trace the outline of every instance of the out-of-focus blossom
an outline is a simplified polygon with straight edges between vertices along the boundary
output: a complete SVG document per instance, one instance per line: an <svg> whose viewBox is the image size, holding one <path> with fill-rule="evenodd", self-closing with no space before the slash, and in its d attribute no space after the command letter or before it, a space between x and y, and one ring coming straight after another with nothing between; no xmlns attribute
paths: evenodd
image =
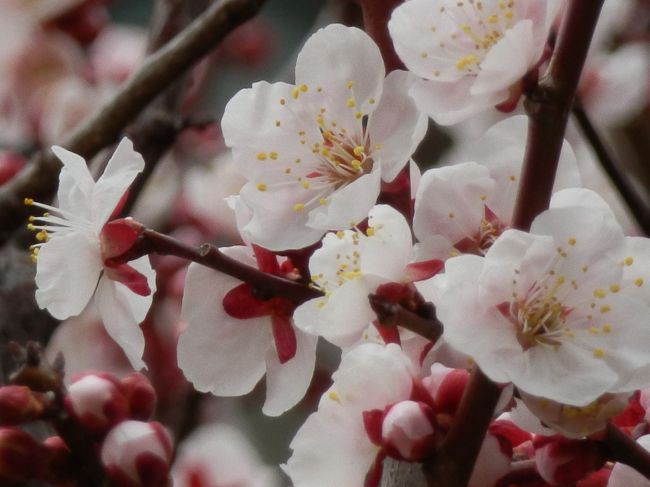
<svg viewBox="0 0 650 487"><path fill-rule="evenodd" d="M433 0L410 0L396 8L388 25L397 53L410 71L424 79L413 85L412 94L422 108L439 124L450 125L459 122L487 109L500 105L504 108L513 109L521 93L523 78L541 62L554 12L547 8L547 0L517 0L508 2L496 0L471 1L444 0L437 2Z"/></svg>
<svg viewBox="0 0 650 487"><path fill-rule="evenodd" d="M96 81L102 83L118 84L126 80L141 63L145 57L146 51L147 36L146 31L139 28L115 25L103 30L99 36L90 47L90 61Z"/></svg>
<svg viewBox="0 0 650 487"><path fill-rule="evenodd" d="M249 393L266 373L267 397L263 410L266 415L278 416L293 406L304 396L313 374L317 338L307 334L294 326L291 316L294 306L290 300L277 297L263 302L253 295L251 286L225 274L196 264L191 264L187 273L181 318L188 325L180 335L178 347L178 365L197 390L208 391L220 396L237 396ZM220 249L225 255L242 263L276 275L289 276L296 271L288 260L279 263L274 255L267 251L240 246Z"/></svg>
<svg viewBox="0 0 650 487"><path fill-rule="evenodd" d="M587 440L569 440L558 435L553 437L536 437L533 442L535 447L535 464L540 475L549 485L556 486L573 485L585 477L591 472L601 467L604 461L599 445L595 442Z"/></svg>
<svg viewBox="0 0 650 487"><path fill-rule="evenodd" d="M169 472L172 455L172 440L169 434L161 424L153 422L149 423L137 421L123 421L113 428L104 439L101 449L100 458L110 480L118 487L163 487L171 485Z"/></svg>
<svg viewBox="0 0 650 487"><path fill-rule="evenodd" d="M62 162L57 207L26 200L26 203L45 209L48 213L40 217L32 217L30 225L40 243L33 246L33 256L37 256L36 295L37 304L58 319L64 319L80 314L93 298L106 328L113 339L121 345L135 369L145 365L141 358L144 347L144 337L138 325L145 317L152 301L152 295L155 290L155 275L146 256L125 264L112 264L110 258L124 253L134 243L137 233L126 220L107 223L118 207L129 185L144 166L142 158L133 148L132 143L126 138L120 143L99 180L94 181L83 158L57 146L52 149Z"/></svg>
<svg viewBox="0 0 650 487"><path fill-rule="evenodd" d="M279 484L277 475L274 470L263 464L257 453L241 432L231 425L215 423L202 426L179 445L177 458L172 469L172 475L175 487L220 486L255 487L275 487Z"/></svg>
<svg viewBox="0 0 650 487"><path fill-rule="evenodd" d="M241 229L244 239L273 250L302 248L318 241L325 231L350 228L365 218L379 195L381 180L392 181L407 162L426 131L426 120L407 93L412 81L408 73L397 71L386 76L378 46L360 29L331 25L320 30L309 39L297 58L295 84L261 82L236 94L227 105L222 122L224 138L240 170L249 181L241 190L241 198L251 212L251 219Z"/></svg>
<svg viewBox="0 0 650 487"><path fill-rule="evenodd" d="M644 265L650 244L647 239L626 237L603 200L588 190L571 189L555 193L550 209L536 217L529 233L509 229L497 239L484 258L472 255L458 256L447 261L445 274L434 277L441 287L435 302L439 318L445 325L445 337L451 345L471 356L488 376L498 382L511 382L523 392L574 406L586 406L604 393L632 391L647 382L647 375L636 374L638 368L649 365L650 357L645 347L650 329L640 317L649 313L646 286L648 266Z"/></svg>

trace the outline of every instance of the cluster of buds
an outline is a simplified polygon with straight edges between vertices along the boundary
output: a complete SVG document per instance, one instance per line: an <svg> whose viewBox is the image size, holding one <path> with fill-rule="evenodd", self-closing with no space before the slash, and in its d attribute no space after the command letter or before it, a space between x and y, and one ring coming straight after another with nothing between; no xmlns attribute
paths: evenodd
<svg viewBox="0 0 650 487"><path fill-rule="evenodd" d="M155 390L147 378L140 373L132 373L120 379L105 372L89 372L73 377L67 391L63 384L61 363L52 367L43 361L37 348L28 346L24 365L12 376L12 384L0 388L0 485L10 485L33 480L43 481L56 485L75 485L86 482L96 482L107 476L113 485L128 487L156 487L168 485L173 441L160 423L148 421L154 411L156 400ZM40 440L28 433L31 424L37 421L47 422L59 435Z"/></svg>

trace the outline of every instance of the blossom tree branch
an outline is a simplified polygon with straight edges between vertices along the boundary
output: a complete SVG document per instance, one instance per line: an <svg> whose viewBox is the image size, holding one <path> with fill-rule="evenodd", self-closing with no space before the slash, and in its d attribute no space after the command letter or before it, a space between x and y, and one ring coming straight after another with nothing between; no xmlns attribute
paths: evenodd
<svg viewBox="0 0 650 487"><path fill-rule="evenodd" d="M148 58L141 67L104 106L72 132L61 145L89 160L105 147L116 141L122 131L152 100L183 73L206 54L236 27L253 17L260 9L265 0L223 0L214 3L190 25L159 50ZM50 150L37 153L28 167L3 187L0 191L0 226L5 234L0 236L0 240L5 240L10 232L22 224L27 213L22 203L27 196L43 200L51 195L56 184L60 163Z"/></svg>
<svg viewBox="0 0 650 487"><path fill-rule="evenodd" d="M623 463L633 468L648 479L650 479L650 453L631 438L618 429L616 426L610 423L606 428L604 437L602 440L602 445L606 452L607 458L611 461Z"/></svg>
<svg viewBox="0 0 650 487"><path fill-rule="evenodd" d="M643 231L645 235L650 235L650 211L640 195L616 161L609 148L605 143L588 115L579 101L575 102L573 108L573 114L583 134L592 148L602 167L618 191L633 216L635 220Z"/></svg>
<svg viewBox="0 0 650 487"><path fill-rule="evenodd" d="M548 207L568 119L571 110L580 76L599 14L604 0L571 0L568 5L559 33L557 43L547 72L525 103L530 122L523 168L512 221L512 227L527 231L535 217ZM447 436L433 460L423 466L429 487L465 487L468 482L500 394L500 388L475 366L460 404L458 412Z"/></svg>

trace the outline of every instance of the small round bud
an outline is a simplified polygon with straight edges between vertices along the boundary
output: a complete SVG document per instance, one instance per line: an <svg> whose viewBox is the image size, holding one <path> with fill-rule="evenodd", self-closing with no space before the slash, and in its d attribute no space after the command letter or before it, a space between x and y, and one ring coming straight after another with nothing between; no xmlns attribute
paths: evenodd
<svg viewBox="0 0 650 487"><path fill-rule="evenodd" d="M172 454L172 441L170 435L161 424L154 422L124 421L113 428L108 434L103 443L101 450L101 460L111 481L118 487L166 487L170 484L169 471Z"/></svg>
<svg viewBox="0 0 650 487"><path fill-rule="evenodd" d="M129 407L127 399L122 390L119 382L109 374L88 374L77 379L69 387L65 402L66 409L70 415L77 419L88 431L100 434L106 432L109 428L128 417Z"/></svg>
<svg viewBox="0 0 650 487"><path fill-rule="evenodd" d="M139 373L135 372L128 375L120 380L121 385L128 402L130 410L129 418L141 420L146 420L150 418L155 408L156 402L156 392L148 378Z"/></svg>
<svg viewBox="0 0 650 487"><path fill-rule="evenodd" d="M425 458L433 452L435 435L434 420L435 415L432 409L424 403L412 401L402 401L389 407L385 414L382 425L382 445L387 454L397 459L411 461L419 461Z"/></svg>
<svg viewBox="0 0 650 487"><path fill-rule="evenodd" d="M23 431L16 428L0 428L0 484L5 485L4 482L17 482L43 478L49 462L49 455L47 449L31 436Z"/></svg>
<svg viewBox="0 0 650 487"><path fill-rule="evenodd" d="M36 420L40 418L49 402L45 395L31 391L28 387L11 385L11 386L0 387L0 424L4 426L13 426Z"/></svg>

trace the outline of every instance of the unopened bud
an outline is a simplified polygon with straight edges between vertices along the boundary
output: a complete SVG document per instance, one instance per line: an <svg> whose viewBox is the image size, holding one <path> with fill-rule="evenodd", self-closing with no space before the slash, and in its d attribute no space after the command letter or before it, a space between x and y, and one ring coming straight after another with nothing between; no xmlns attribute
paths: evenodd
<svg viewBox="0 0 650 487"><path fill-rule="evenodd" d="M172 441L170 435L161 424L154 422L124 421L113 428L108 434L104 441L101 451L101 460L111 481L118 487L165 487L170 485L169 468L172 455Z"/></svg>
<svg viewBox="0 0 650 487"><path fill-rule="evenodd" d="M434 441L435 434L434 421L435 414L429 406L421 402L409 401L402 401L389 407L385 414L382 425L382 446L388 455L401 460L414 461L420 461L432 453L435 446Z"/></svg>
<svg viewBox="0 0 650 487"><path fill-rule="evenodd" d="M57 484L57 485L72 479L75 467L71 461L70 454L70 450L61 437L57 436L53 436L43 440L43 445L49 453L49 464L47 480Z"/></svg>
<svg viewBox="0 0 650 487"><path fill-rule="evenodd" d="M122 391L120 384L117 380L108 374L89 374L79 378L70 385L65 400L66 409L70 415L77 419L82 426L92 433L105 433L109 428L128 417L129 405L126 397Z"/></svg>
<svg viewBox="0 0 650 487"><path fill-rule="evenodd" d="M7 482L16 482L42 478L47 467L49 457L47 449L31 436L23 431L16 428L0 428L0 483Z"/></svg>
<svg viewBox="0 0 650 487"><path fill-rule="evenodd" d="M14 426L39 419L43 413L49 401L45 395L31 391L27 386L13 386L0 387L0 425L7 426Z"/></svg>
<svg viewBox="0 0 650 487"><path fill-rule="evenodd" d="M596 442L589 440L571 440L558 435L551 437L536 437L534 441L535 449L535 461L540 476L549 484L555 486L573 485L593 471L601 467L604 460Z"/></svg>
<svg viewBox="0 0 650 487"><path fill-rule="evenodd" d="M146 420L150 418L155 408L156 402L156 392L148 378L141 374L136 372L128 375L121 380L122 389L127 399L130 410L129 417L133 419L142 420Z"/></svg>

